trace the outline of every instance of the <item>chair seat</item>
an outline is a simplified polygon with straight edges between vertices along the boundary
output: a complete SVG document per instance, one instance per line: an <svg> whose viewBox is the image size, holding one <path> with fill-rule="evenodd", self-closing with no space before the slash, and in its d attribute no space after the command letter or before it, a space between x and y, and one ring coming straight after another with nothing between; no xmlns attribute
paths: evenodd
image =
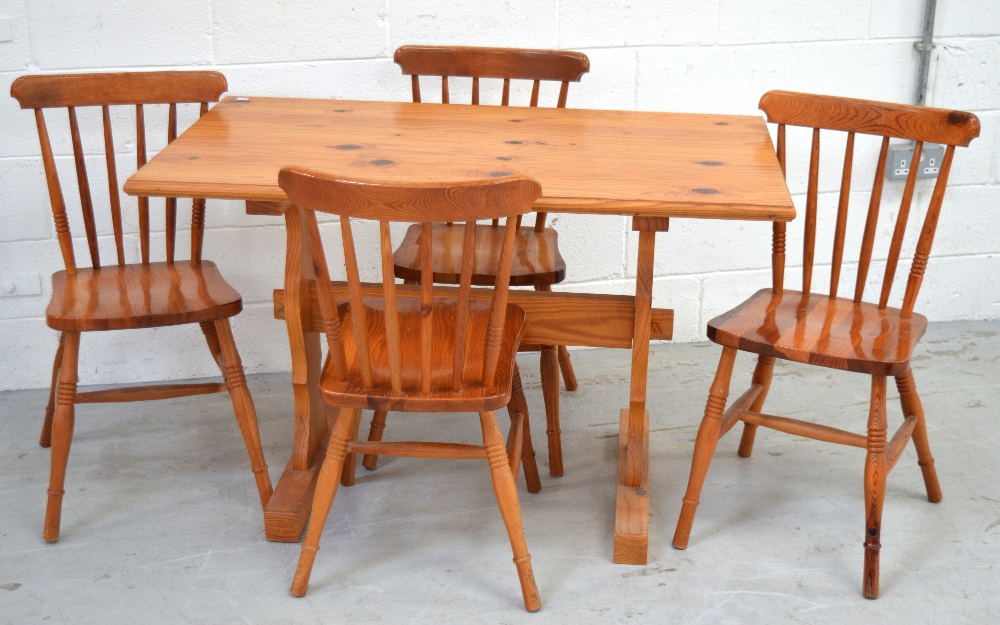
<svg viewBox="0 0 1000 625"><path fill-rule="evenodd" d="M486 330L489 318L489 302L470 302L465 363L460 390L453 388L455 330L458 308L457 299L435 299L433 316L431 378L431 394L423 395L420 391L420 369L419 349L421 316L420 300L416 298L400 298L398 302L400 334L402 346L401 371L402 393L394 393L391 388L385 325L384 299L364 299L374 390L365 388L361 379L349 302L342 303L339 309L344 338L345 354L350 377L345 381L336 379L329 357L325 363L320 385L326 402L339 407L394 411L475 412L500 409L509 403L515 354L524 331L526 314L522 308L514 304L508 304L494 382L489 388L481 385Z"/></svg>
<svg viewBox="0 0 1000 625"><path fill-rule="evenodd" d="M881 309L875 304L854 302L850 299L830 297L826 295L804 295L800 292L785 290L780 295L766 288L733 309L711 320L708 325L708 338L719 344L762 355L849 371L892 376L904 373L908 368L912 350L924 333L928 320L917 313L905 319L898 308Z"/></svg>
<svg viewBox="0 0 1000 625"><path fill-rule="evenodd" d="M238 314L242 308L241 295L224 280L215 263L204 261L198 266L187 262L138 264L81 269L73 276L62 270L52 275L53 293L46 312L47 325L59 331L86 331L157 327L215 320Z"/></svg>
<svg viewBox="0 0 1000 625"><path fill-rule="evenodd" d="M558 248L557 232L551 228L546 228L541 232L537 232L531 227L521 227L517 231L511 269L510 286L552 285L565 279L566 266ZM433 281L437 283L458 284L460 279L465 224L433 224L432 229L432 245L434 273ZM504 228L487 225L476 225L476 248L472 281L473 285L492 286L495 280L498 261L502 244ZM415 281L420 280L420 247L418 242L421 234L421 225L415 224L409 227L403 240L393 256L395 274L398 278Z"/></svg>

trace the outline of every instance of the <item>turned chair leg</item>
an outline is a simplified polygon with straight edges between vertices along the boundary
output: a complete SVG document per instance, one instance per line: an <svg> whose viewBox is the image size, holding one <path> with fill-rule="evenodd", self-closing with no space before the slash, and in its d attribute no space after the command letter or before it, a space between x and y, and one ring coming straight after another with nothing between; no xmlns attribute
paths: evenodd
<svg viewBox="0 0 1000 625"><path fill-rule="evenodd" d="M485 411L480 413L484 444L486 447L494 489L500 511L509 537L520 582L525 608L530 612L534 612L542 606L534 578L529 554L524 536L519 503L513 474L511 472L502 435L493 412Z"/></svg>
<svg viewBox="0 0 1000 625"><path fill-rule="evenodd" d="M47 448L51 446L52 424L56 406L56 398L59 381L59 374L63 360L63 356L65 347L65 334L64 332L60 334L59 344L54 360L50 389L50 393L39 441L40 447Z"/></svg>
<svg viewBox="0 0 1000 625"><path fill-rule="evenodd" d="M748 409L751 412L761 412L771 383L775 358L766 356L759 356L752 378L752 385L761 384L763 388L758 396ZM738 451L740 457L747 458L751 457L756 432L758 425L744 422L744 427Z"/></svg>
<svg viewBox="0 0 1000 625"><path fill-rule="evenodd" d="M80 338L80 332L63 332L60 349L62 353L55 409L51 429L51 469L43 536L46 541L55 542L59 539L62 505L66 471L74 427L75 405L78 377L78 361Z"/></svg>
<svg viewBox="0 0 1000 625"><path fill-rule="evenodd" d="M672 543L675 548L684 550L687 546L701 490L719 438L721 429L721 420L727 401L731 377L737 351L734 347L724 347L706 405L704 415L697 435L689 480Z"/></svg>
<svg viewBox="0 0 1000 625"><path fill-rule="evenodd" d="M541 383L546 415L549 458L549 473L553 476L563 476L559 406L559 373L556 346L541 346L540 366L541 374Z"/></svg>
<svg viewBox="0 0 1000 625"><path fill-rule="evenodd" d="M378 442L382 440L387 416L387 411L375 411L370 425L370 429L368 437L368 442ZM373 470L377 467L378 455L373 453L368 453L363 455L362 466L368 470Z"/></svg>
<svg viewBox="0 0 1000 625"><path fill-rule="evenodd" d="M912 434L912 440L917 452L919 465L922 472L929 502L937 503L941 501L943 496L937 477L933 458L930 451L923 408L915 387L912 370L908 370L903 374L896 376L896 382L904 415L915 415L916 421Z"/></svg>
<svg viewBox="0 0 1000 625"><path fill-rule="evenodd" d="M350 487L355 483L356 453L349 451L345 458L341 478L341 486ZM352 422L352 429L350 433L350 442L358 441L358 435L360 424L360 410Z"/></svg>
<svg viewBox="0 0 1000 625"><path fill-rule="evenodd" d="M248 452L262 507L266 506L272 494L272 486L261 445L256 412L251 395L247 386L243 368L228 319L215 320L216 334L220 344L220 353L224 368L224 375L238 424Z"/></svg>
<svg viewBox="0 0 1000 625"><path fill-rule="evenodd" d="M864 545L865 551L863 579L863 596L873 600L879 596L879 570L880 528L887 473L889 468L886 452L886 376L873 374L870 410L867 437L867 451L864 475L864 492L866 508L866 528Z"/></svg>
<svg viewBox="0 0 1000 625"><path fill-rule="evenodd" d="M294 596L301 597L306 594L315 557L318 550L323 528L337 492L352 435L360 416L360 410L342 408L334 424L324 460L318 475L309 522L302 545L300 556L290 591Z"/></svg>
<svg viewBox="0 0 1000 625"><path fill-rule="evenodd" d="M214 321L205 321L199 323L201 329L205 337L207 344L212 355L220 370L225 371L225 366L223 358L221 343Z"/></svg>
<svg viewBox="0 0 1000 625"><path fill-rule="evenodd" d="M514 415L518 413L522 414L522 440L521 461L528 491L535 494L541 490L541 486L534 449L531 439L527 402L522 387L519 369L515 363L512 380L511 399L507 407L508 412L512 419Z"/></svg>

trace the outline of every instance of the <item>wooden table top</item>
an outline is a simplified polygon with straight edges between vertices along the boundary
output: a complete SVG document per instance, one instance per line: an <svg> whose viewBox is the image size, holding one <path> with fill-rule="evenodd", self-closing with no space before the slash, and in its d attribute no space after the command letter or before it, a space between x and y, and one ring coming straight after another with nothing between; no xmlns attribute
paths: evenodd
<svg viewBox="0 0 1000 625"><path fill-rule="evenodd" d="M795 212L762 117L748 116L458 105L228 96L128 180L123 189L131 195L194 197L271 201L286 199L276 180L281 166L296 165L356 177L410 182L474 180L520 172L535 177L544 189L535 209L555 212L784 221L794 219Z"/></svg>

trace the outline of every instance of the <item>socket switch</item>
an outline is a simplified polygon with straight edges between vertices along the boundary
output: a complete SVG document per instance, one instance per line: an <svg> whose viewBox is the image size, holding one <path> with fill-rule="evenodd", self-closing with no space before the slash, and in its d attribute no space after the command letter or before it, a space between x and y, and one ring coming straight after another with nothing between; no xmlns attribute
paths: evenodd
<svg viewBox="0 0 1000 625"><path fill-rule="evenodd" d="M26 274L28 275L0 276L0 297L11 297L41 295L40 275L36 274Z"/></svg>
<svg viewBox="0 0 1000 625"><path fill-rule="evenodd" d="M913 144L899 144L889 146L889 155L886 174L889 180L905 180L910 172L913 150ZM924 144L922 148L917 178L936 178L939 172L945 149L943 145L929 144Z"/></svg>

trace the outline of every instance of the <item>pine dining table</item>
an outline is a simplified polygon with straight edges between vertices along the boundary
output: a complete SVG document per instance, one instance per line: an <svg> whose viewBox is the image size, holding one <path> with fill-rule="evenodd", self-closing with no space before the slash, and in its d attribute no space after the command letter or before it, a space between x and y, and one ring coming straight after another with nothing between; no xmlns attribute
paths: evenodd
<svg viewBox="0 0 1000 625"><path fill-rule="evenodd" d="M442 104L228 96L129 178L124 188L129 195L244 200L250 214L282 216L290 230L303 229L302 215L277 185L281 166L296 165L353 177L405 182L456 181L526 174L540 181L544 195L534 204L537 211L628 216L638 239L634 296L511 290L510 299L528 312L524 343L631 349L631 383L620 416L613 561L641 565L647 561L649 501L649 415L645 402L650 341L671 339L674 311L651 306L656 232L666 232L671 218L773 221L773 254L784 256L784 224L796 214L762 116L572 109L552 109ZM285 320L291 353L295 415L292 454L265 510L265 532L268 540L297 542L308 520L317 473L323 458L328 419L318 391L321 327L312 262L306 236L301 244L287 247L283 289L274 290L274 317ZM447 286L435 293L454 297Z"/></svg>

